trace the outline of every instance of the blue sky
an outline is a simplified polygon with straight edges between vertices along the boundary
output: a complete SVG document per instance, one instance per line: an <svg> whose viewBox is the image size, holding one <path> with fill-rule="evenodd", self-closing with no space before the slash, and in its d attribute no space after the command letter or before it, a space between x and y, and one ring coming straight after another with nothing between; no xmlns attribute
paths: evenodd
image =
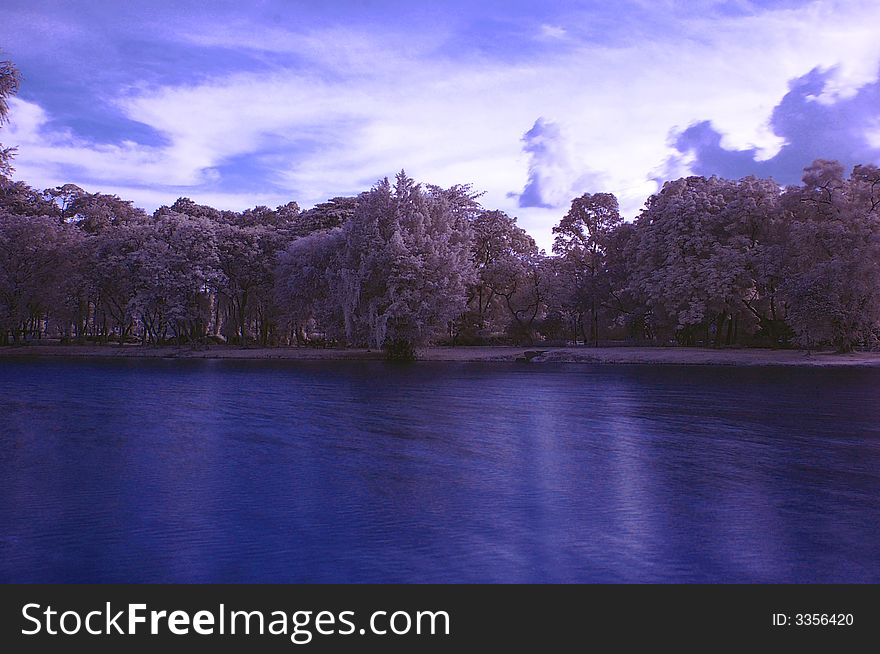
<svg viewBox="0 0 880 654"><path fill-rule="evenodd" d="M150 210L182 196L230 210L296 200L305 208L332 196L355 193L402 168L419 180L444 185L468 183L485 192L483 204L513 214L545 247L551 230L576 194L605 191L617 193L626 217L633 217L661 180L686 174L771 175L783 183L797 182L800 170L816 156L841 158L846 164L880 162L880 4L873 0L794 2L624 0L620 2L449 1L436 3L381 1L152 2L4 0L0 48L23 71L24 83L0 142L19 147L15 176L41 188L72 182L92 191L116 193Z"/></svg>

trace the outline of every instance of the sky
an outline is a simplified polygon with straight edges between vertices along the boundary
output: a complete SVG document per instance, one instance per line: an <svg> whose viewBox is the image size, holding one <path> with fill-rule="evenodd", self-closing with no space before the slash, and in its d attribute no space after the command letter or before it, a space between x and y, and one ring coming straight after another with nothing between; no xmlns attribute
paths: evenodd
<svg viewBox="0 0 880 654"><path fill-rule="evenodd" d="M507 211L549 251L552 227L565 214L572 199L586 192L614 192L626 218L633 218L662 181L688 175L771 176L782 184L797 183L804 167L817 157L837 159L845 164L880 163L880 3L875 0L762 1L632 0L588 2L450 0L436 3L371 0L212 2L4 0L0 25L0 57L14 61L24 78L0 143L18 147L15 176L40 189L73 182L92 192L114 193L150 211L181 196L224 209L282 205L294 199L305 209L333 196L356 194L402 169L418 181L446 186L471 183L486 207Z"/></svg>

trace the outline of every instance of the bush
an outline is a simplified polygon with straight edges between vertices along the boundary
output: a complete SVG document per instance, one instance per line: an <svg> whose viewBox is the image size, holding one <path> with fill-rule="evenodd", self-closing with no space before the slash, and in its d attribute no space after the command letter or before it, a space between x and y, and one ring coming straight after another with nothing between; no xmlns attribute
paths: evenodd
<svg viewBox="0 0 880 654"><path fill-rule="evenodd" d="M387 339L384 344L384 348L388 360L395 361L414 361L416 358L415 348L410 340L402 338Z"/></svg>

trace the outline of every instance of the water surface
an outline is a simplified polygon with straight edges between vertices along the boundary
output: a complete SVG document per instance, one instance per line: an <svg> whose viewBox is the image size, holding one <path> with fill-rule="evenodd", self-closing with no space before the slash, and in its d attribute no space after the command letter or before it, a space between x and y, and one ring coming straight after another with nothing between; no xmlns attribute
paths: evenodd
<svg viewBox="0 0 880 654"><path fill-rule="evenodd" d="M739 368L691 366L426 363L127 360L0 360L0 582L880 582L880 369Z"/></svg>

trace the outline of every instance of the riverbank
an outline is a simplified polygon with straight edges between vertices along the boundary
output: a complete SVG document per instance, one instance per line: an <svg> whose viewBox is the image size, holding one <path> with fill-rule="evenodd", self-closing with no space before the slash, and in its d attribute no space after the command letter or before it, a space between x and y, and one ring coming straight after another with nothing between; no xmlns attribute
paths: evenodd
<svg viewBox="0 0 880 654"><path fill-rule="evenodd" d="M785 366L880 366L880 352L858 352L846 354L792 350L750 349L741 348L719 349L664 347L574 347L566 348L492 347L439 347L425 348L419 351L419 360L462 362L526 362L534 364L558 363L715 365L746 366L778 365ZM165 346L159 347L131 345L40 345L0 347L0 359L30 357L109 357L197 359L280 360L384 360L384 352L362 349L282 348L239 348L215 345L205 349Z"/></svg>

